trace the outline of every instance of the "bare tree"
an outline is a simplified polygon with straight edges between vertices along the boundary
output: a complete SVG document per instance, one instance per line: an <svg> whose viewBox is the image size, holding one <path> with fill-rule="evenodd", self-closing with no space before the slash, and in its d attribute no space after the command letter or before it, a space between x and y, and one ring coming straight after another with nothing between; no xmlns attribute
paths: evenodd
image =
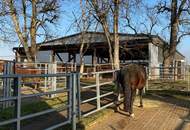
<svg viewBox="0 0 190 130"><path fill-rule="evenodd" d="M109 48L109 53L110 61L113 69L114 67L113 62L114 64L113 57L113 50L112 52L113 47L111 41L111 37L108 21L107 17L109 16L110 8L111 3L110 2L109 0L101 1L103 0L87 0L88 3L93 11L92 14L96 20L100 23L104 31L105 37L106 37Z"/></svg>
<svg viewBox="0 0 190 130"><path fill-rule="evenodd" d="M159 21L156 14L150 11L150 9L146 8L146 12L147 10L146 15L145 21L144 21L139 24L143 25L144 29L144 33L147 34L153 34L153 31L156 26L159 26Z"/></svg>
<svg viewBox="0 0 190 130"><path fill-rule="evenodd" d="M84 69L84 55L87 49L83 48L85 47L85 43L84 39L86 32L88 29L90 25L88 23L88 18L90 18L90 16L87 17L86 14L86 10L87 12L86 8L87 4L86 1L84 6L83 4L83 0L80 0L80 7L82 12L82 16L81 20L82 24L82 29L79 29L82 31L81 35L81 39L80 54L80 73L83 73ZM86 48L88 48L87 46Z"/></svg>
<svg viewBox="0 0 190 130"><path fill-rule="evenodd" d="M47 30L48 24L54 24L58 18L59 6L59 1L57 0L20 0L16 1L12 0L3 0L1 4L5 8L2 13L4 14L4 18L6 19L10 19L11 23L9 24L13 24L14 29L16 34L17 34L20 44L24 47L24 50L26 54L27 60L30 62L35 61L36 56L37 52L38 49L36 45L37 43L37 37L44 36L45 38L49 35Z"/></svg>
<svg viewBox="0 0 190 130"><path fill-rule="evenodd" d="M139 33L140 29L139 28L140 26L139 25L141 24L137 23L141 20L137 20L139 21L133 19L136 15L138 18L138 14L137 13L140 9L142 0L121 0L120 5L121 6L120 9L121 14L120 16L121 20L120 18L121 23L124 23L124 26L121 28L125 28L128 33L131 31L135 32L133 33L135 34ZM141 14L142 16L142 11L140 12Z"/></svg>
<svg viewBox="0 0 190 130"><path fill-rule="evenodd" d="M169 51L165 51L164 56L165 59L163 64L165 65L163 66L168 66L172 64L174 59L177 45L180 43L181 39L185 36L190 35L189 27L190 19L190 1L188 0L171 0L171 2L165 1L160 1L156 6L158 14L159 13L165 13L170 15L170 19L169 23L170 29L170 38L169 47L167 46L168 49L164 49L167 50L169 49Z"/></svg>

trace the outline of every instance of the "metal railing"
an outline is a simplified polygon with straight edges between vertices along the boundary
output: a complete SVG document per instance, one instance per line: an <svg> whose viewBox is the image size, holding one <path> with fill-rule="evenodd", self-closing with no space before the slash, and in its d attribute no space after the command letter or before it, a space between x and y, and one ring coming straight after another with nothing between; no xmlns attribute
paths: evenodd
<svg viewBox="0 0 190 130"><path fill-rule="evenodd" d="M27 98L39 97L41 96L57 94L62 93L67 93L68 96L66 105L65 103L61 110L67 111L67 115L65 115L66 119L62 122L51 126L45 129L50 130L57 128L66 124L71 123L72 125L72 129L74 130L76 129L77 117L77 115L80 120L80 116L85 117L114 104L113 100L108 102L101 104L101 100L102 101L104 97L109 96L114 94L113 88L108 91L109 90L105 90L102 94L102 92L101 88L103 88L103 86L113 84L113 75L115 72L115 70L107 71L89 73L93 75L95 84L81 85L82 80L81 82L80 77L82 76L86 76L90 74L88 73L82 73L84 74L74 73L70 73L48 74L14 74L0 75L0 78L4 79L8 78L12 78L14 80L13 87L14 91L13 92L13 96L5 97L0 98L0 102L2 102L13 101L15 104L14 108L15 114L13 118L1 121L0 124L0 128L3 126L10 124L14 124L15 130L20 130L22 125L21 126L21 121L44 115L49 113L56 112L58 108L49 108L45 110L39 112L27 114L28 115L22 115L21 111L22 107L21 105L23 100ZM65 77L66 81L66 86L65 88L57 89L58 90L45 91L33 94L29 94L23 95L21 91L22 78L43 78L60 77ZM84 104L91 102L92 101L96 101L96 109L91 111L86 112L81 114L81 105ZM94 88L96 93L95 97L89 97L85 100L81 99L81 90L89 89L90 88ZM111 79L110 81L106 80L102 80L102 75L108 75L112 78Z"/></svg>
<svg viewBox="0 0 190 130"><path fill-rule="evenodd" d="M148 78L146 86L146 90L166 90L168 89L173 90L186 91L190 91L190 74L189 67L185 66L183 67L149 67L148 70Z"/></svg>
<svg viewBox="0 0 190 130"><path fill-rule="evenodd" d="M80 105L91 102L92 101L96 101L96 109L89 111L81 115L83 117L89 116L90 115L98 111L110 106L114 104L114 102L113 101L106 104L102 106L101 105L101 98L111 95L115 94L114 93L114 91L112 90L108 92L101 94L100 91L102 90L99 88L105 85L108 85L113 84L113 80L111 81L100 82L101 74L107 74L111 73L113 75L115 72L115 70L110 70L112 71L108 71L94 72L89 74L94 75L95 77L95 83L93 84L82 86L81 86L79 91L86 89L88 89L95 88L96 94L96 96L89 98L88 98L84 100L80 100ZM84 76L89 75L88 73L82 73L84 74L80 74Z"/></svg>
<svg viewBox="0 0 190 130"><path fill-rule="evenodd" d="M31 97L41 96L54 94L63 93L67 93L68 97L67 100L67 104L62 107L62 110L66 110L67 111L66 120L60 123L47 128L47 130L51 130L59 127L69 123L72 123L72 129L75 130L76 128L76 89L77 84L76 82L78 74L74 73L64 74L66 73L62 74L40 74L28 75L14 74L4 75L0 75L0 78L10 78L14 79L14 83L13 90L14 88L13 95L13 96L8 97L4 97L0 98L0 102L10 101L14 101L15 102L14 111L15 115L14 118L6 120L1 121L0 123L0 127L10 124L15 124L14 127L15 130L20 130L21 128L21 121L35 117L47 114L53 112L54 112L58 109L52 108L35 113L30 114L22 116L21 110L22 108L21 103L23 99ZM37 93L36 94L22 95L21 92L21 78L34 78L37 77L67 77L67 87L65 88L53 91Z"/></svg>

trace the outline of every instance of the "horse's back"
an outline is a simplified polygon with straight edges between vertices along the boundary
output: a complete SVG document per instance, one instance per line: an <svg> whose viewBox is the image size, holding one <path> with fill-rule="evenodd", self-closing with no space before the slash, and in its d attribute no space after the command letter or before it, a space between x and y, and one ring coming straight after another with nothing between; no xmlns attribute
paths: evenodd
<svg viewBox="0 0 190 130"><path fill-rule="evenodd" d="M136 64L130 64L122 68L120 74L121 72L121 77L120 75L121 79L122 77L123 83L130 85L133 89L142 89L144 86L146 82L146 72L144 66Z"/></svg>

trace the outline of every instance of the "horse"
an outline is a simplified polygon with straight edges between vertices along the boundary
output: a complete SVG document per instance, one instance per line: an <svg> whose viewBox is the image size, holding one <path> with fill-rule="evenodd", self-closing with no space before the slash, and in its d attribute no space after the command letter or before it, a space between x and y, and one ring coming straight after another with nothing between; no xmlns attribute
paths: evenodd
<svg viewBox="0 0 190 130"><path fill-rule="evenodd" d="M116 110L118 110L118 106L117 102L118 102L121 90L123 91L124 95L124 111L129 113L129 115L134 118L133 107L134 100L136 96L136 92L137 88L139 90L140 100L140 106L138 107L143 107L142 95L144 86L145 86L147 78L146 73L146 69L143 65L131 63L120 69L121 70L116 71L116 79L117 93L116 106Z"/></svg>

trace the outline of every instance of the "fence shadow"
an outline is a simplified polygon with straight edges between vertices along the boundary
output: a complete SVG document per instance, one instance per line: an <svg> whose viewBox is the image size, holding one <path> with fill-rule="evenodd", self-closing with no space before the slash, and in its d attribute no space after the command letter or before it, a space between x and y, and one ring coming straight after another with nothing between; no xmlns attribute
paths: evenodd
<svg viewBox="0 0 190 130"><path fill-rule="evenodd" d="M190 95L190 92L183 92L172 90L152 90L148 91L148 96L144 96L147 98L154 99L152 100L157 100L171 104L181 107L188 108L190 108L190 100L188 99Z"/></svg>
<svg viewBox="0 0 190 130"><path fill-rule="evenodd" d="M154 90L149 91L147 96L144 96L147 98L153 100L155 100L167 103L180 107L187 109L183 111L188 111L186 116L178 117L183 121L174 129L177 130L183 130L188 123L190 123L190 99L189 101L190 92L181 92L177 91L163 90Z"/></svg>
<svg viewBox="0 0 190 130"><path fill-rule="evenodd" d="M185 129L185 126L190 123L190 110L188 114L189 115L187 115L183 117L182 118L183 121L174 129L176 130L181 130Z"/></svg>
<svg viewBox="0 0 190 130"><path fill-rule="evenodd" d="M45 101L46 99L45 99L41 97L35 97L24 100L26 99L23 99L21 107L21 114L22 116L26 116L32 114L33 114L50 109L56 109L55 111L50 113L35 117L28 119L22 120L21 123L21 129L24 130L41 130L52 126L63 122L67 120L67 114L66 110L62 110L61 108L63 107L59 106L59 110L54 107L55 105L64 104L61 99L60 98L60 97L52 99L50 97L48 100L54 104L51 105ZM14 107L15 106L6 108L0 112L0 119L1 121L6 120L10 118L16 114L12 113L14 112ZM10 125L0 126L0 130L16 130L12 127L14 127L14 124ZM69 130L70 126L68 125L69 126L64 126L64 128L68 128L68 130ZM60 99L61 101L59 101ZM54 102L56 103L53 103Z"/></svg>

